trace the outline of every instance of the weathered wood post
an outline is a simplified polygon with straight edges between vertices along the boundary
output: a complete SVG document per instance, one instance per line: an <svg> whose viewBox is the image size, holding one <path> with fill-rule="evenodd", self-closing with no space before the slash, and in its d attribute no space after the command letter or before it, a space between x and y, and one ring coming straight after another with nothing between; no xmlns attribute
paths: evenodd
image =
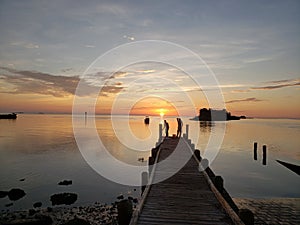
<svg viewBox="0 0 300 225"><path fill-rule="evenodd" d="M267 152L267 146L265 145L263 145L263 165L266 165L266 161L267 155L266 156Z"/></svg>
<svg viewBox="0 0 300 225"><path fill-rule="evenodd" d="M142 195L148 183L148 173L146 172L142 172L141 176L142 180L141 195Z"/></svg>
<svg viewBox="0 0 300 225"><path fill-rule="evenodd" d="M203 159L202 159L200 163L203 168L203 170L207 170L205 169L208 168L209 164L209 161L205 158Z"/></svg>
<svg viewBox="0 0 300 225"><path fill-rule="evenodd" d="M201 159L200 150L196 149L194 152L195 157L199 160L200 163Z"/></svg>
<svg viewBox="0 0 300 225"><path fill-rule="evenodd" d="M156 148L152 148L151 151L151 156L155 159L157 155L158 149Z"/></svg>
<svg viewBox="0 0 300 225"><path fill-rule="evenodd" d="M117 203L118 217L118 224L121 225L128 225L130 222L132 216L133 210L132 202L128 199L121 200L123 201Z"/></svg>
<svg viewBox="0 0 300 225"><path fill-rule="evenodd" d="M254 223L254 214L248 209L240 209L239 211L239 215L240 219L244 222L245 225L253 225Z"/></svg>
<svg viewBox="0 0 300 225"><path fill-rule="evenodd" d="M223 189L224 181L222 177L220 176L216 176L214 179L214 184L216 188L217 188L220 193L222 193Z"/></svg>
<svg viewBox="0 0 300 225"><path fill-rule="evenodd" d="M151 174L153 166L155 159L154 158L150 156L148 159L148 170L149 174Z"/></svg>
<svg viewBox="0 0 300 225"><path fill-rule="evenodd" d="M186 124L186 139L190 138L189 137L189 124Z"/></svg>
<svg viewBox="0 0 300 225"><path fill-rule="evenodd" d="M257 160L257 142L254 142L254 160Z"/></svg>
<svg viewBox="0 0 300 225"><path fill-rule="evenodd" d="M163 128L162 130L162 124L159 124L159 142L163 141L162 140L162 132Z"/></svg>

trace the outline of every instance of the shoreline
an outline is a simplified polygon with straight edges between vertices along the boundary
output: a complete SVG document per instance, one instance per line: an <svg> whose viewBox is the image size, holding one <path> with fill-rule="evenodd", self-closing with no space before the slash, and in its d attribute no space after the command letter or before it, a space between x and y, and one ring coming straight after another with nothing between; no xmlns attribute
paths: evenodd
<svg viewBox="0 0 300 225"><path fill-rule="evenodd" d="M65 206L41 208L9 212L1 212L0 219L0 224L16 224L14 225L23 224L31 224L27 222L34 224L40 224L36 221L48 221L48 224L57 225L69 224L73 219L73 222L77 220L81 222L81 223L86 222L86 224L95 225L118 225L118 218L117 202L111 205L94 202L96 203L82 206L75 206L71 207ZM267 199L259 198L261 199L249 198L233 198L233 200L239 209L247 208L253 212L255 220L254 224L300 224L300 198L271 198ZM136 206L132 209L135 210ZM51 218L51 224L49 218Z"/></svg>
<svg viewBox="0 0 300 225"><path fill-rule="evenodd" d="M251 210L254 215L254 225L263 224L300 224L300 198L273 198L265 199L259 198L261 199L247 198L233 198L233 200L239 209L244 208Z"/></svg>
<svg viewBox="0 0 300 225"><path fill-rule="evenodd" d="M68 224L70 221L79 219L82 224L85 220L87 224L93 225L112 224L118 224L117 221L118 212L117 209L117 203L110 205L96 202L93 204L88 204L90 205L68 207L66 206L52 207L32 209L19 211L7 212L1 212L0 220L0 224L25 224L40 224L38 223L57 225Z"/></svg>

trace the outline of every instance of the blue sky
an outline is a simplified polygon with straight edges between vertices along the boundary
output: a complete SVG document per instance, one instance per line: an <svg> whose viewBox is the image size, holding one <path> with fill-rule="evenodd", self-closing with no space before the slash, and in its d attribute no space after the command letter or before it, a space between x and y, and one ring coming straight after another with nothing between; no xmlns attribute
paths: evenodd
<svg viewBox="0 0 300 225"><path fill-rule="evenodd" d="M299 108L299 102L300 41L300 1L164 1L28 1L0 1L0 62L3 87L0 90L0 96L9 93L11 98L22 93L15 93L12 89L21 88L8 77L8 69L12 69L20 76L26 76L21 71L34 71L55 76L70 77L80 76L95 59L109 50L124 43L143 40L161 40L173 42L188 48L198 54L214 72L219 82L224 88L224 96L229 108L238 111L239 103L244 103L248 101L259 108L265 101L275 107L268 114L267 107L262 110L268 117L277 109L275 105L281 104L287 99L292 111L299 111L287 117L300 117ZM249 109L242 104L243 110L250 112L251 104ZM6 109L16 109L8 105ZM281 112L276 116L285 116ZM267 87L277 85L274 89ZM260 114L256 111L250 115Z"/></svg>

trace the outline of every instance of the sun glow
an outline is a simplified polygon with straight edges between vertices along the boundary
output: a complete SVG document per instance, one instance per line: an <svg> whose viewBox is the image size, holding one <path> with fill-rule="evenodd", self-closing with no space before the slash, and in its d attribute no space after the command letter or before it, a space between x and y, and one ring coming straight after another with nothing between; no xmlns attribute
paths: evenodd
<svg viewBox="0 0 300 225"><path fill-rule="evenodd" d="M159 113L160 117L164 117L166 110L164 109L159 109Z"/></svg>

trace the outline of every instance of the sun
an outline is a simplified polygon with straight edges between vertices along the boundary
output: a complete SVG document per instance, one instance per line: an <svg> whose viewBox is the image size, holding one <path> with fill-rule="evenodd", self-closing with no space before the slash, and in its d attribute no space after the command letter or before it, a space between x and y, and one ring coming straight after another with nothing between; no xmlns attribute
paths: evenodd
<svg viewBox="0 0 300 225"><path fill-rule="evenodd" d="M165 114L165 111L167 110L163 109L159 109L159 113L162 118Z"/></svg>

